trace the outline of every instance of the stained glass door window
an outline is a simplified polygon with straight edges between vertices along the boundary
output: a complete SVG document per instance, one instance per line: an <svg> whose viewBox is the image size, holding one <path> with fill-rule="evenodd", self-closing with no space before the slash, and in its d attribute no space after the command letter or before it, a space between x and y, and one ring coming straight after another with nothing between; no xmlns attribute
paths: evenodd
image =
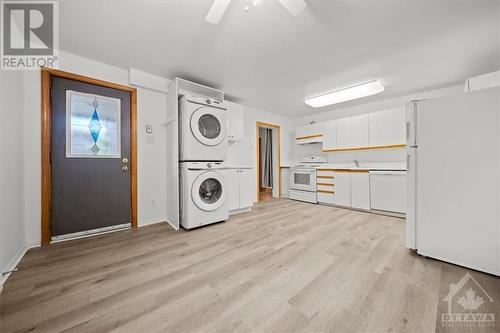
<svg viewBox="0 0 500 333"><path fill-rule="evenodd" d="M96 95L82 93L69 90L66 93L66 157L73 158L77 157L96 158L121 158L121 141L120 120L121 100L119 99Z"/></svg>

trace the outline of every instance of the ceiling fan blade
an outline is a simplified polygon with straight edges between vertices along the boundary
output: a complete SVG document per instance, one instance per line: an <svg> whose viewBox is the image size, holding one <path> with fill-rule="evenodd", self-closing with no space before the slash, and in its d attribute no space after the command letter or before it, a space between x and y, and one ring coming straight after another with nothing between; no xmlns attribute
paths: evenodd
<svg viewBox="0 0 500 333"><path fill-rule="evenodd" d="M214 0L214 1L207 14L205 18L206 21L212 24L218 24L227 8L231 0Z"/></svg>
<svg viewBox="0 0 500 333"><path fill-rule="evenodd" d="M292 15L297 16L306 8L307 4L304 0L278 0Z"/></svg>

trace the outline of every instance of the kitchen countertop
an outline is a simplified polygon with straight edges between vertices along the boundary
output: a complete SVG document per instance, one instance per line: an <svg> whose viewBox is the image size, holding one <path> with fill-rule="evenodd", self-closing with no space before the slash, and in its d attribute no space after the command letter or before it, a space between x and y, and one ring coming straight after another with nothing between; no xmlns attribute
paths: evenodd
<svg viewBox="0 0 500 333"><path fill-rule="evenodd" d="M369 162L365 163L360 163L360 167L357 167L351 163L341 163L327 164L316 167L317 170L326 169L351 170L361 170L365 171L382 170L389 170L406 171L406 163L402 162Z"/></svg>

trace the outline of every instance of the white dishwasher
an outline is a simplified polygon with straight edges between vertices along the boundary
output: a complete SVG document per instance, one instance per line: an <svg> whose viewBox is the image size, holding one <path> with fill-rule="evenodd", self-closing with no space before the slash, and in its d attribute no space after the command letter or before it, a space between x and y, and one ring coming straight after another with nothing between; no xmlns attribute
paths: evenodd
<svg viewBox="0 0 500 333"><path fill-rule="evenodd" d="M406 171L375 170L377 171L370 171L370 193L371 209L401 213L406 213L406 198L407 194L406 189Z"/></svg>

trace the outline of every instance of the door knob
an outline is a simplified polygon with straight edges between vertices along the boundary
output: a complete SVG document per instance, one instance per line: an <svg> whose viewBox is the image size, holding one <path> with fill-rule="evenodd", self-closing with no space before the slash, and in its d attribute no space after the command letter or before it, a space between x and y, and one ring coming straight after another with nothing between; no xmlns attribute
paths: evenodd
<svg viewBox="0 0 500 333"><path fill-rule="evenodd" d="M122 161L124 163L128 163L128 158L123 158Z"/></svg>
<svg viewBox="0 0 500 333"><path fill-rule="evenodd" d="M121 171L123 172L127 172L128 170L128 166L122 166Z"/></svg>

